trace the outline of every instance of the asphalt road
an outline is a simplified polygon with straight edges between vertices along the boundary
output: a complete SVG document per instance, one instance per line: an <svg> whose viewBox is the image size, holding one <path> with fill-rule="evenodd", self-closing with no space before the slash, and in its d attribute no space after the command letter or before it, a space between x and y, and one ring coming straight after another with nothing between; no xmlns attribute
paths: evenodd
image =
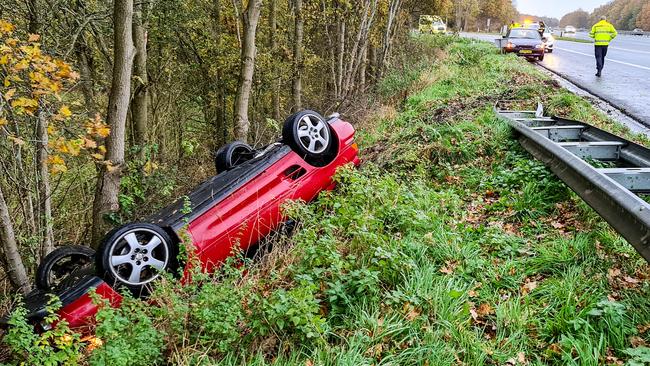
<svg viewBox="0 0 650 366"><path fill-rule="evenodd" d="M603 74L601 78L595 76L596 70L593 44L556 40L554 53L547 53L542 65L566 78L573 83L607 101L646 125L650 126L650 37L620 35L610 44ZM467 33L461 35L493 42L497 36L492 35ZM580 34L576 36L582 38Z"/></svg>

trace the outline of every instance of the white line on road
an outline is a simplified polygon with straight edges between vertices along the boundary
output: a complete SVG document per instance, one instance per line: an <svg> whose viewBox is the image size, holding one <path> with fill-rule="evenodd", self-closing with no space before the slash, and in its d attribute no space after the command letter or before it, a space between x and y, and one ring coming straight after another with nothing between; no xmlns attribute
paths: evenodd
<svg viewBox="0 0 650 366"><path fill-rule="evenodd" d="M612 46L608 47L611 49L622 50L624 51L637 53L650 54L650 52L648 51L633 50L631 49L623 48Z"/></svg>
<svg viewBox="0 0 650 366"><path fill-rule="evenodd" d="M638 68L650 71L650 67L643 66L629 63L613 59L607 58L606 61L608 61L621 64ZM557 49L565 51L572 53L578 54L594 58L594 55L567 49L558 47L556 47Z"/></svg>

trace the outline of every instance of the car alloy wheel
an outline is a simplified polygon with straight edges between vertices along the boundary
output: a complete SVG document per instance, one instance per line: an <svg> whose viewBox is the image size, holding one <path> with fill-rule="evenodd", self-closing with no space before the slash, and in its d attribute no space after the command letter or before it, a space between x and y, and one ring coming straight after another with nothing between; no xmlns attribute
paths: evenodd
<svg viewBox="0 0 650 366"><path fill-rule="evenodd" d="M161 228L155 225L147 223L131 223L118 228L107 235L98 252L97 259L97 268L109 284L118 286L127 286L137 297L146 292L146 286L159 277L163 271L175 268L176 262L176 246L166 232Z"/></svg>
<svg viewBox="0 0 650 366"><path fill-rule="evenodd" d="M338 147L334 134L330 125L319 113L309 110L303 110L292 115L287 118L284 123L282 132L283 142L288 145L309 164L317 166L323 166L329 163L336 155L336 151Z"/></svg>
<svg viewBox="0 0 650 366"><path fill-rule="evenodd" d="M114 242L110 249L111 254L110 261L110 270L117 279L124 283L137 286L146 284L159 276L160 272L165 269L169 256L166 245L161 237L154 232L146 229L136 229L128 232ZM157 248L163 248L155 254Z"/></svg>
<svg viewBox="0 0 650 366"><path fill-rule="evenodd" d="M329 128L322 117L312 114L306 114L298 121L297 130L298 139L303 148L310 153L315 155L323 153L329 146L331 136Z"/></svg>

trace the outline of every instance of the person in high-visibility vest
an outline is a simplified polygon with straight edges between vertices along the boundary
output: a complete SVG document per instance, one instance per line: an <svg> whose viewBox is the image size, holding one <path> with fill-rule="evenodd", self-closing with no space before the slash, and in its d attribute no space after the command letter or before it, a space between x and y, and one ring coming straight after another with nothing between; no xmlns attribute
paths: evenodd
<svg viewBox="0 0 650 366"><path fill-rule="evenodd" d="M509 26L509 29L517 28L521 28L521 24L518 23L513 20L511 20L511 22Z"/></svg>
<svg viewBox="0 0 650 366"><path fill-rule="evenodd" d="M595 40L595 54L597 71L596 76L601 78L601 73L604 66L605 58L606 57L609 44L618 34L616 30L612 24L608 22L605 16L601 16L600 21L593 26L589 36Z"/></svg>

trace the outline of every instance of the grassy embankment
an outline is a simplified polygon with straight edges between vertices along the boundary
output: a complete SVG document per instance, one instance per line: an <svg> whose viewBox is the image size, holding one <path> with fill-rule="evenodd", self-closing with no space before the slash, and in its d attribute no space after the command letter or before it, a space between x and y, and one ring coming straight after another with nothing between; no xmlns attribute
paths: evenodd
<svg viewBox="0 0 650 366"><path fill-rule="evenodd" d="M523 60L497 54L492 46L465 40L421 39L440 49L436 62L427 67L388 76L379 88L386 96L411 92L400 108L382 107L358 127L364 165L358 170L341 171L339 188L309 205L294 205L288 209L301 223L292 238L279 238L270 253L245 268L228 267L216 277L205 278L201 286L182 287L168 283L159 285L154 296L156 307L129 300L121 310L105 310L96 332L105 344L90 355L91 364L201 364L388 365L515 365L568 364L585 365L650 360L650 349L644 347L650 338L650 290L647 264L588 207L518 145L507 123L496 118L491 109L496 99L543 100L551 112L593 123L624 134L583 100L563 90ZM72 342L61 348L84 359L88 357L82 342ZM27 333L16 332L10 340L26 339ZM14 349L30 349L15 342Z"/></svg>
<svg viewBox="0 0 650 366"><path fill-rule="evenodd" d="M593 43L593 40L582 39L573 37L559 36L554 36L555 39L558 40L568 41L582 43Z"/></svg>

